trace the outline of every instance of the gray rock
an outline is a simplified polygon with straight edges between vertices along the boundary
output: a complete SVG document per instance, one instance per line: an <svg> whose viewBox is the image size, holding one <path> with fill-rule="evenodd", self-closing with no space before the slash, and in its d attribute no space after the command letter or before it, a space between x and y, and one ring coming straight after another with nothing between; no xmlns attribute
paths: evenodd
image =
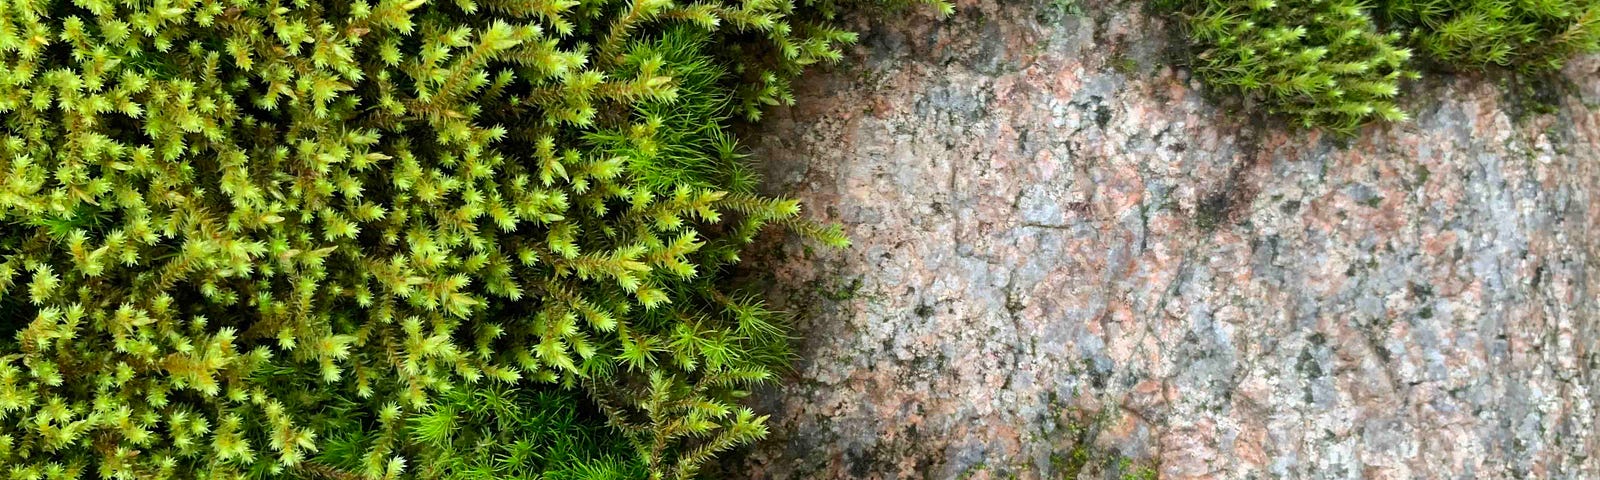
<svg viewBox="0 0 1600 480"><path fill-rule="evenodd" d="M843 64L798 83L800 106L775 111L752 137L755 157L766 165L771 192L802 199L813 217L845 225L856 246L829 252L792 238L776 240L755 264L776 278L776 306L797 313L801 359L760 408L771 415L772 437L728 466L753 478L1057 478L1075 443L1073 412L1101 412L1108 419L1092 438L1097 449L1154 465L1163 478L1600 478L1596 416L1597 283L1586 274L1595 257L1600 180L1600 59L1575 61L1552 86L1564 92L1556 113L1535 113L1495 75L1435 75L1405 96L1414 121L1366 129L1349 141L1287 128L1281 118L1257 116L1240 99L1208 94L1177 64L1184 58L1170 19L1150 16L1139 2L1085 4L1086 18L1050 4L1022 1L962 0L956 17L942 22L919 12L862 22L863 42Z"/></svg>

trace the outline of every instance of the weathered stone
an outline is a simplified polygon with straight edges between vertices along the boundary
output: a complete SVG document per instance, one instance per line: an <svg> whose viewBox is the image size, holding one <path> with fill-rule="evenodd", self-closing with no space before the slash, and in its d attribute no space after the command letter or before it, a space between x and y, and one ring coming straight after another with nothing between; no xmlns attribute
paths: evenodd
<svg viewBox="0 0 1600 480"><path fill-rule="evenodd" d="M1595 437L1599 280L1587 276L1596 259L1600 153L1600 60L1585 58L1536 88L1560 94L1553 113L1517 91L1524 80L1494 75L1437 75L1405 94L1413 122L1367 129L1349 141L1292 129L1224 95L1207 95L1187 73L1171 21L1142 10L1143 2L1067 5L1034 1L967 0L950 21L909 13L862 23L863 42L842 65L798 83L799 107L776 110L751 139L772 191L802 199L815 217L844 224L856 245L844 251L815 250L798 240L776 242L758 267L774 273L778 306L798 314L800 362L759 408L772 415L772 437L728 468L756 478L1055 478L1075 438L1064 430L1075 412L1102 412L1111 418L1093 439L1100 448L1153 463L1165 478L1600 478L1600 440Z"/></svg>

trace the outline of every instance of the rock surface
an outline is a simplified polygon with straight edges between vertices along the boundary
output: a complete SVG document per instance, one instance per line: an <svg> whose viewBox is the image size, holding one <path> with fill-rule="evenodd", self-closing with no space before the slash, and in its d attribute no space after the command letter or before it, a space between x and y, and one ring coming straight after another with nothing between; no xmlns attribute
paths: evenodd
<svg viewBox="0 0 1600 480"><path fill-rule="evenodd" d="M918 13L861 21L862 43L843 64L798 83L799 107L776 110L750 139L773 192L802 199L815 217L844 224L856 245L829 252L789 238L756 264L776 279L777 306L798 313L800 362L759 408L772 415L772 437L728 468L753 478L1060 478L1070 462L1083 411L1102 417L1089 440L1098 448L1152 467L1164 478L1600 478L1600 439L1596 435L1600 326L1595 229L1600 209L1600 59L1575 61L1559 78L1528 87L1522 79L1492 75L1437 75L1407 92L1411 123L1367 129L1351 141L1285 128L1281 119L1243 114L1249 107L1206 93L1185 73L1172 22L1140 9L1145 2L1068 4L1060 0L965 0L949 21Z"/></svg>

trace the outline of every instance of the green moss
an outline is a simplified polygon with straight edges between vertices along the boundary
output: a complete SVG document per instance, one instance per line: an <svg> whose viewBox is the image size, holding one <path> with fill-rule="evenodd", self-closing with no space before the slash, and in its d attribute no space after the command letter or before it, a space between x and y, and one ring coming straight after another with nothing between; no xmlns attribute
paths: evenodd
<svg viewBox="0 0 1600 480"><path fill-rule="evenodd" d="M1403 46L1399 34L1380 32L1363 5L1355 0L1206 0L1182 3L1176 7L1184 13L1191 39L1196 43L1195 72L1200 79L1212 87L1238 92L1262 102L1268 110L1296 118L1301 125L1347 132L1374 120L1397 121L1408 118L1394 102L1401 80L1416 76L1407 67L1411 52Z"/></svg>
<svg viewBox="0 0 1600 480"><path fill-rule="evenodd" d="M1050 8L1054 10L1058 15L1065 16L1078 16L1082 14L1082 6L1075 0L1050 0Z"/></svg>
<svg viewBox="0 0 1600 480"><path fill-rule="evenodd" d="M847 284L837 285L833 288L819 286L818 292L822 297L836 302L847 301L857 297L862 286L860 278L853 278Z"/></svg>
<svg viewBox="0 0 1600 480"><path fill-rule="evenodd" d="M1113 70L1125 76L1131 77L1136 75L1139 71L1139 65L1137 61L1130 57L1119 54L1113 56L1108 62Z"/></svg>
<svg viewBox="0 0 1600 480"><path fill-rule="evenodd" d="M764 106L791 102L787 81L809 65L835 60L853 34L828 26L832 6L779 0L679 4L666 0L463 0L295 1L220 0L24 2L0 3L0 327L15 334L0 344L0 463L16 478L517 478L688 477L716 454L765 436L765 419L737 403L788 359L786 322L728 283L726 274L758 230L776 224L833 247L848 244L839 229L801 219L797 202L754 194L755 176L728 128L732 117L756 118Z"/></svg>
<svg viewBox="0 0 1600 480"><path fill-rule="evenodd" d="M1447 69L1474 69L1495 66L1531 71L1553 71L1574 55L1600 50L1600 0L1519 1L1501 0L1384 0L1373 4L1352 0L1159 0L1157 6L1180 14L1195 50L1194 71L1203 82L1218 89L1240 93L1263 105L1269 111L1290 116L1306 127L1319 127L1345 134L1374 121L1402 121L1408 117L1395 103L1402 81L1419 78L1419 68L1411 53L1414 48L1426 54L1430 65Z"/></svg>
<svg viewBox="0 0 1600 480"><path fill-rule="evenodd" d="M1460 68L1479 68L1487 66L1511 67L1528 70L1557 70L1573 55L1600 50L1600 0L1525 1L1499 0L1386 0L1379 3L1386 17L1397 25L1407 28L1414 44L1440 62Z"/></svg>

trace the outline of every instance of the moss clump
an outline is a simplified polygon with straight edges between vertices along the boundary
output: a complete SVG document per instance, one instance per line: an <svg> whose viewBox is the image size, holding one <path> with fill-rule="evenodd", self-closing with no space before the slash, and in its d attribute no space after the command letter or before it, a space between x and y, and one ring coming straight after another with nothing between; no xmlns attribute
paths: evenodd
<svg viewBox="0 0 1600 480"><path fill-rule="evenodd" d="M808 65L839 58L837 46L855 37L822 23L827 15L787 0L676 2L669 0L17 0L0 2L0 331L0 466L10 478L575 478L593 475L685 477L716 453L764 436L764 419L735 403L785 359L782 319L720 281L743 247L765 225L779 224L833 246L847 243L838 230L805 222L795 201L760 196L726 120L789 100L785 81Z"/></svg>
<svg viewBox="0 0 1600 480"><path fill-rule="evenodd" d="M1206 5L1189 22L1194 40L1202 46L1194 70L1211 85L1241 91L1261 99L1271 110L1295 116L1306 126L1324 126L1347 131L1371 120L1399 121L1407 117L1393 102L1402 79L1414 75L1405 69L1411 52L1399 45L1399 35L1379 33L1365 11L1352 0L1217 0Z"/></svg>
<svg viewBox="0 0 1600 480"><path fill-rule="evenodd" d="M1510 67L1525 70L1557 70L1573 55L1600 50L1600 0L1545 0L1523 1L1501 0L1386 0L1380 4L1386 17L1398 27L1407 28L1416 47L1443 63L1460 68L1476 68L1488 66Z"/></svg>
<svg viewBox="0 0 1600 480"><path fill-rule="evenodd" d="M1557 69L1572 55L1600 50L1600 0L1515 1L1505 0L1383 0L1375 4L1352 0L1163 0L1158 6L1180 13L1196 51L1194 71L1208 85L1241 93L1274 112L1287 114L1306 127L1324 127L1344 134L1373 121L1402 121L1408 116L1394 103L1402 81L1419 78L1412 51L1420 50L1438 65L1454 68L1509 67L1525 70Z"/></svg>

